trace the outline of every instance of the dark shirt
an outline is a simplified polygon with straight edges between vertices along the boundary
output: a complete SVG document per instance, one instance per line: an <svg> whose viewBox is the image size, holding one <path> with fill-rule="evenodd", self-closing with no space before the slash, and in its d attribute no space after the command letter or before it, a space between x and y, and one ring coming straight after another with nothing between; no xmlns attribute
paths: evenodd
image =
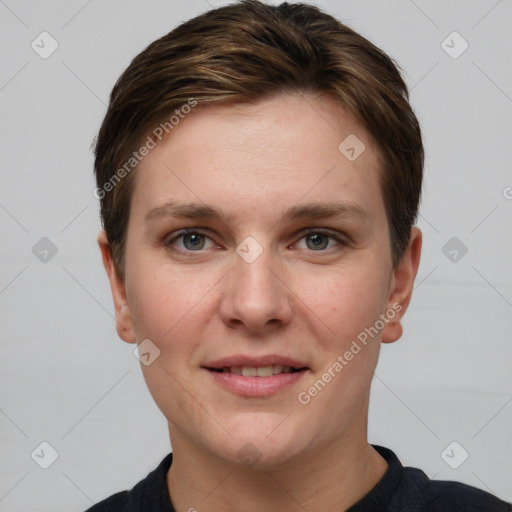
<svg viewBox="0 0 512 512"><path fill-rule="evenodd" d="M410 467L403 467L396 455L389 449L376 445L372 445L387 462L389 466L382 478L370 492L350 508L347 512L478 512L512 512L512 505L503 501L484 491L458 482L430 480L423 471ZM172 462L172 453L169 453L160 464L132 489L115 494L90 508L85 512L175 512L170 499L167 487L166 476Z"/></svg>

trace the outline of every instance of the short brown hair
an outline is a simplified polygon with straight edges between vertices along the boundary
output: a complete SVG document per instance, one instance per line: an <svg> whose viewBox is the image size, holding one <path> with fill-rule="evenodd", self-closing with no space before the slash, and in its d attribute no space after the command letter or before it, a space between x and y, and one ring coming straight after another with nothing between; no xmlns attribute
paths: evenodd
<svg viewBox="0 0 512 512"><path fill-rule="evenodd" d="M107 235L117 272L124 279L126 238L134 176L123 164L133 159L133 153L141 143L153 127L193 100L197 104L221 104L252 103L279 92L309 92L330 94L355 117L373 139L379 155L381 185L389 226L393 265L398 264L409 241L411 227L416 220L421 193L424 153L419 123L410 105L407 88L393 60L362 36L315 6L300 3L272 6L256 0L244 0L211 10L184 23L151 44L132 60L113 88L108 109L97 138L95 149L96 196L100 199L101 220Z"/></svg>

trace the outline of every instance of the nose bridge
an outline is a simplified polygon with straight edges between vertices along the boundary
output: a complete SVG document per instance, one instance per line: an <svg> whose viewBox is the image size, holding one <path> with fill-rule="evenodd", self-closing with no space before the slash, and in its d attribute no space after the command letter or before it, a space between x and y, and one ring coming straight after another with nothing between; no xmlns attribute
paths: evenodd
<svg viewBox="0 0 512 512"><path fill-rule="evenodd" d="M229 274L225 287L221 311L224 321L233 324L243 323L252 330L258 330L266 327L269 323L273 324L279 322L285 324L290 321L291 307L289 292L280 280L277 258L271 253L271 249L261 245L251 236L238 245L234 258L232 270Z"/></svg>

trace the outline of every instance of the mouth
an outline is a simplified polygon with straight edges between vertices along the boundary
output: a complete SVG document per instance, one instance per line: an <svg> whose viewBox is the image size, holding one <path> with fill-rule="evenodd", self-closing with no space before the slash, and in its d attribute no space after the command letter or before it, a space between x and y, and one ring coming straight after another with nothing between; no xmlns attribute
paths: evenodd
<svg viewBox="0 0 512 512"><path fill-rule="evenodd" d="M210 367L206 367L207 370L213 371L219 373L228 373L245 377L256 377L267 378L275 375L295 373L307 370L307 367L297 368L286 365L269 365L265 366L225 366L221 368Z"/></svg>
<svg viewBox="0 0 512 512"><path fill-rule="evenodd" d="M275 375L295 373L307 370L309 369L305 363L290 357L274 354L270 354L265 356L253 356L238 355L227 357L213 361L208 362L202 366L208 370L219 373L227 373L247 377L255 377L268 378Z"/></svg>
<svg viewBox="0 0 512 512"><path fill-rule="evenodd" d="M233 356L210 362L202 366L213 378L214 382L230 393L247 398L266 398L285 390L294 386L310 369L307 365L294 359L277 355L271 355L262 357Z"/></svg>

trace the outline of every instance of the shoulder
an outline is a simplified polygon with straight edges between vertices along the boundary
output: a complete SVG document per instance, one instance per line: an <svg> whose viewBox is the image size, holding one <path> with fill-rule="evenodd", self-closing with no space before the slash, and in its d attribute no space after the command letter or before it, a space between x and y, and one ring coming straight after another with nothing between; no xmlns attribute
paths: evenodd
<svg viewBox="0 0 512 512"><path fill-rule="evenodd" d="M153 470L142 480L137 483L132 489L119 492L90 507L84 512L134 512L142 510L149 512L173 512L173 510L167 488L166 479L166 474L172 463L172 453L169 453L160 463L157 467Z"/></svg>
<svg viewBox="0 0 512 512"><path fill-rule="evenodd" d="M469 485L454 481L430 480L424 472L416 468L404 467L402 479L396 498L404 510L413 510L433 512L474 512L478 511L487 512L512 512L512 505L485 491Z"/></svg>
<svg viewBox="0 0 512 512"><path fill-rule="evenodd" d="M489 512L512 512L512 505L483 490L455 481L431 480L422 470L412 467L404 467L393 451L388 448L376 445L372 445L388 463L388 469L379 483L361 502L359 508L355 507L350 511L359 512L370 510L376 510L388 512Z"/></svg>
<svg viewBox="0 0 512 512"><path fill-rule="evenodd" d="M125 510L129 497L129 491L123 491L113 495L106 499L94 505L84 512L121 512Z"/></svg>

